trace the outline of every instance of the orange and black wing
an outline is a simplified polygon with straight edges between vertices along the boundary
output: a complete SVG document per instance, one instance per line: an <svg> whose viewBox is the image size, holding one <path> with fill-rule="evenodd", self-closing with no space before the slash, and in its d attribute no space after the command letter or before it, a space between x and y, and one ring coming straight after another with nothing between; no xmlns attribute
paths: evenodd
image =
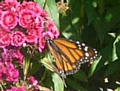
<svg viewBox="0 0 120 91"><path fill-rule="evenodd" d="M91 48L87 46L83 43L80 44L79 42L75 42L64 39L56 39L54 40L48 39L46 40L50 51L53 56L55 60L55 63L57 68L56 72L62 76L63 77L67 75L72 74L78 71L81 65L81 64L95 60L98 56L98 54L96 50Z"/></svg>

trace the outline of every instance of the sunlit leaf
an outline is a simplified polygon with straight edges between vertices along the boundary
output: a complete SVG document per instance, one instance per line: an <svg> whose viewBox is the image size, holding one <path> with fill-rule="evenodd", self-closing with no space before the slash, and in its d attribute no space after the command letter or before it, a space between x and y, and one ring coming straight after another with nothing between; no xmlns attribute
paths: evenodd
<svg viewBox="0 0 120 91"><path fill-rule="evenodd" d="M63 81L58 74L54 73L52 75L52 80L54 84L54 91L64 91L64 82Z"/></svg>
<svg viewBox="0 0 120 91"><path fill-rule="evenodd" d="M116 88L118 89L115 89L115 91L120 91L120 87Z"/></svg>

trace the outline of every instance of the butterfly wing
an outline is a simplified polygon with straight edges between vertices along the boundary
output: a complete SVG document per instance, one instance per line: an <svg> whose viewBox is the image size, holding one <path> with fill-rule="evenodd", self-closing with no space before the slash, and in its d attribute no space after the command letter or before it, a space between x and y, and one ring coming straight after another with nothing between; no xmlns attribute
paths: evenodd
<svg viewBox="0 0 120 91"><path fill-rule="evenodd" d="M55 60L56 65L57 69L56 67L56 72L62 76L63 76L75 73L76 72L77 72L81 65L81 64L91 61L95 60L98 56L98 55L97 51L89 47L82 43L81 45L79 42L75 42L64 39L57 39L53 40L47 39L47 42L49 49Z"/></svg>

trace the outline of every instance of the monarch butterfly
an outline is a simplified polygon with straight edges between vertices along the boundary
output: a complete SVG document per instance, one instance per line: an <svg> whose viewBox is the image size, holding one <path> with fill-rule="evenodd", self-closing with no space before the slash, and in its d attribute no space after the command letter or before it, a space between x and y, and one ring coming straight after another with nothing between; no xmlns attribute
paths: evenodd
<svg viewBox="0 0 120 91"><path fill-rule="evenodd" d="M82 64L96 60L99 56L98 51L97 53L96 49L92 49L92 48L87 46L83 43L78 42L78 41L76 42L61 38L58 39L52 40L48 38L46 38L46 41L49 49L51 53L52 54L55 61L56 66L54 66L56 72L64 78L67 76L65 75L68 75L76 73L79 69L81 65Z"/></svg>

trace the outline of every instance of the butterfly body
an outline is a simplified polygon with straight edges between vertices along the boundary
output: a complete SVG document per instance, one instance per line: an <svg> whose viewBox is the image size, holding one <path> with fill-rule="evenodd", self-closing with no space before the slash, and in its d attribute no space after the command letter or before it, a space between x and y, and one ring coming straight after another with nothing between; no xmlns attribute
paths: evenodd
<svg viewBox="0 0 120 91"><path fill-rule="evenodd" d="M56 66L53 68L55 68L57 73L61 75L63 77L65 77L67 75L76 73L79 69L81 65L82 64L96 60L99 56L98 51L97 53L96 49L92 49L92 48L87 46L83 43L78 42L78 41L76 42L61 38L53 40L52 40L48 38L47 37L46 41L50 51L53 56L54 57Z"/></svg>

